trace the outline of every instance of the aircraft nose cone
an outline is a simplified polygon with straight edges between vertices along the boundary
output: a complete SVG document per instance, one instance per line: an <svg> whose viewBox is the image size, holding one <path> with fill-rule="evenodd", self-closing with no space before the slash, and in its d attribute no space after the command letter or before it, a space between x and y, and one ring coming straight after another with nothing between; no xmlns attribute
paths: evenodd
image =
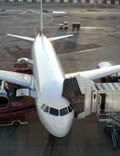
<svg viewBox="0 0 120 156"><path fill-rule="evenodd" d="M51 131L49 132L53 133L51 134L57 137L63 137L67 135L67 134L70 130L72 125L73 119L73 113L71 113L63 117L59 117L61 118L55 120L54 123L54 127L53 125L50 129Z"/></svg>
<svg viewBox="0 0 120 156"><path fill-rule="evenodd" d="M42 111L38 113L40 119L43 124L48 131L50 133L54 136L59 137L63 137L70 131L72 124L74 116L74 111L71 111L73 112L66 114L68 115L60 116L54 116L49 114Z"/></svg>

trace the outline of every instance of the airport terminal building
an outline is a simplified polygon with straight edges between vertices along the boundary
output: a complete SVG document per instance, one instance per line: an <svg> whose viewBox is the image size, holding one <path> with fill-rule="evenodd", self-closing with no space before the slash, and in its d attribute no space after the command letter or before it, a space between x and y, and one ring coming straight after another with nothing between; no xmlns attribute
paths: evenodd
<svg viewBox="0 0 120 156"><path fill-rule="evenodd" d="M66 3L81 4L97 4L95 5L99 4L97 5L102 4L112 5L110 4L115 5L120 5L120 1L118 0L43 0L43 2L48 3L52 3L50 2L55 3ZM0 1L11 2L38 2L41 0L0 0Z"/></svg>

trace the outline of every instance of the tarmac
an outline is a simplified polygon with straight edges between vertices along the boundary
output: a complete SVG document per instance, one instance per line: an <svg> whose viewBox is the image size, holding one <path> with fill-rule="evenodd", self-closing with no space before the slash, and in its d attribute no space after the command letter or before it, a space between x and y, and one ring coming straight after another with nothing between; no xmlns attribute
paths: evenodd
<svg viewBox="0 0 120 156"><path fill-rule="evenodd" d="M44 32L47 37L51 37L56 36L69 34L73 33L74 37L68 39L56 41L53 44L55 48L65 73L87 70L96 68L97 64L102 61L108 61L114 64L120 64L120 14L119 9L95 8L81 8L67 7L62 9L61 7L53 8L48 5L44 11ZM104 156L108 155L111 156L115 155L116 156L120 155L120 150L113 151L112 146L111 138L104 133L104 124L98 122L95 114L92 115L80 120L74 119L72 129L68 135L64 138L60 139L54 137L49 134L40 122L37 116L36 111L27 113L26 117L29 122L28 126L22 126L17 128L13 127L0 127L0 155L7 156L34 156L79 156ZM0 5L0 69L9 70L14 70L13 66L16 62L18 58L23 57L27 57L31 58L31 50L32 44L24 41L6 36L7 33L17 34L20 35L34 37L37 32L39 32L39 12L38 5L24 3L26 4L4 5ZM72 22L81 22L81 28L79 32L72 32ZM67 31L59 30L59 24L65 22L63 21L68 21L69 25L69 29ZM56 15L52 14L53 9L58 10L66 11L66 15Z"/></svg>

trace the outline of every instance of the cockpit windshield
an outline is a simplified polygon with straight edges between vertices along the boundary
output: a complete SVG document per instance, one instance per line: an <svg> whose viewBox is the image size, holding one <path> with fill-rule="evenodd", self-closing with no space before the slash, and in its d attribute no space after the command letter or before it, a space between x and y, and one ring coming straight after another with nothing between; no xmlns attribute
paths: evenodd
<svg viewBox="0 0 120 156"><path fill-rule="evenodd" d="M64 116L64 115L68 114L68 110L66 106L65 108L61 109L60 112L60 116Z"/></svg>
<svg viewBox="0 0 120 156"><path fill-rule="evenodd" d="M54 108L51 108L50 106L50 112L49 113L53 115L58 116L58 110Z"/></svg>
<svg viewBox="0 0 120 156"><path fill-rule="evenodd" d="M50 107L45 104L44 103L41 107L41 109L45 112L47 112L52 115L57 116L62 116L66 115L71 112L72 112L72 107L70 106L60 109L55 109L57 108Z"/></svg>

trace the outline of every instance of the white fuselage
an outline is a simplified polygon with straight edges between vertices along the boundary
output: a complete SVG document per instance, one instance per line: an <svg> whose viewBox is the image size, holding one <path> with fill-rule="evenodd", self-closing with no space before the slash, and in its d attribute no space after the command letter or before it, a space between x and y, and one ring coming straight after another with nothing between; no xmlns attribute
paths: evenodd
<svg viewBox="0 0 120 156"><path fill-rule="evenodd" d="M69 102L63 97L62 96L63 84L65 77L64 78L64 73L55 53L55 51L50 41L43 35L38 35L35 40L33 44L32 50L33 68L34 80L36 92L36 104L39 118L43 124L51 134L58 137L62 137L66 135L69 131L71 127L73 119L74 113L73 109L71 112L61 115L59 114L64 112L67 108L68 111ZM46 108L47 106L47 111L44 111L43 106L44 104ZM64 109L65 107L65 110L61 110Z"/></svg>

